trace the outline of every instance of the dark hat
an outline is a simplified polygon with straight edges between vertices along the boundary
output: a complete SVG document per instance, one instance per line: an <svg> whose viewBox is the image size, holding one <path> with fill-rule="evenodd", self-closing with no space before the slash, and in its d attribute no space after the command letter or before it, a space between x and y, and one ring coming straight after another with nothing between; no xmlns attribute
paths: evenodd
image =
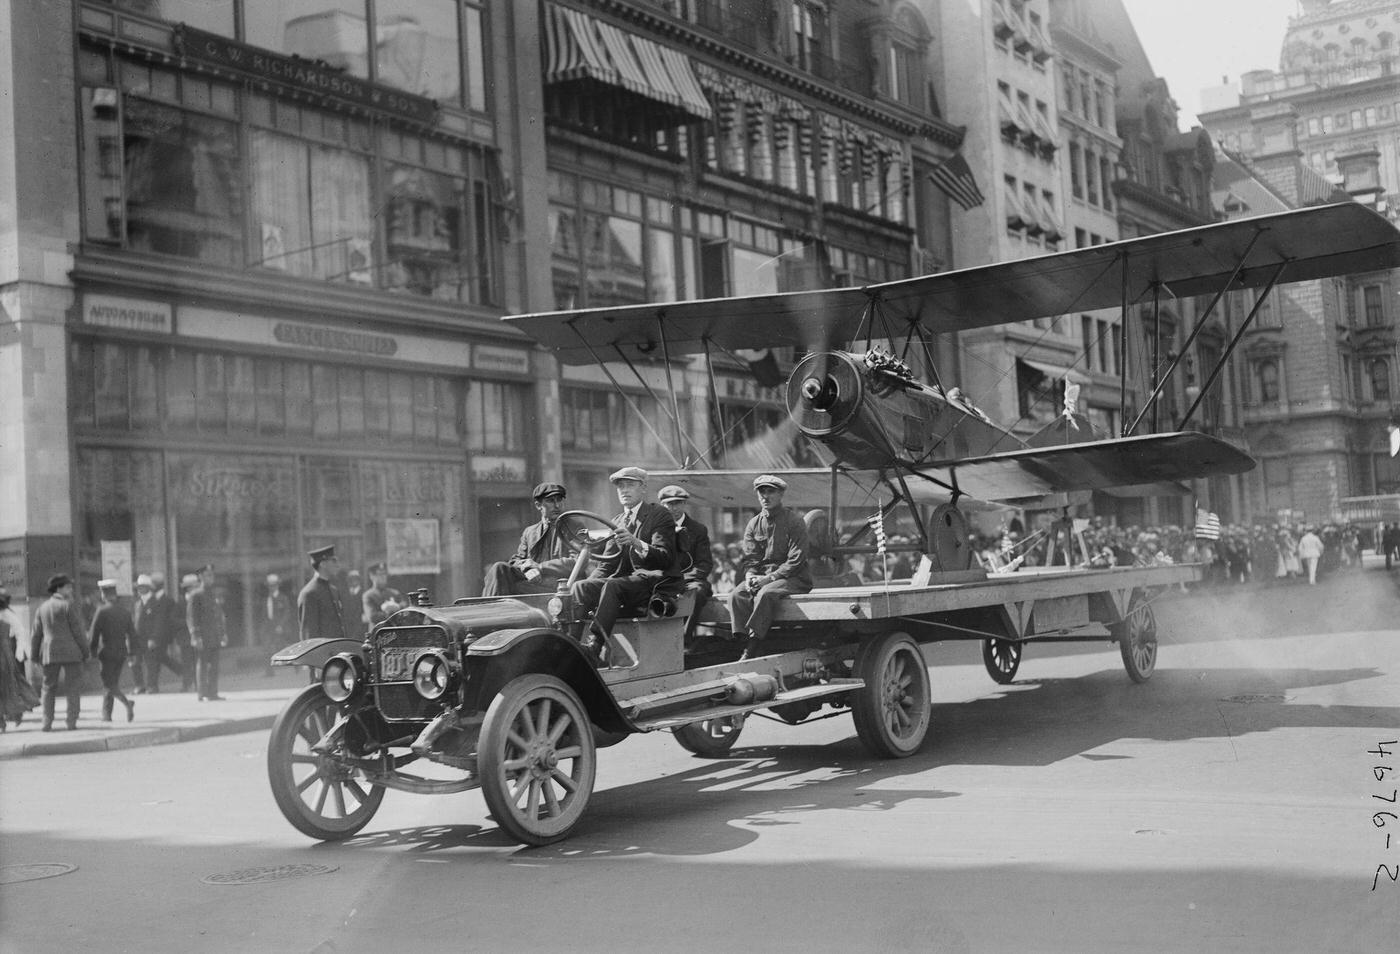
<svg viewBox="0 0 1400 954"><path fill-rule="evenodd" d="M336 558L334 545L323 547L309 551L308 555L313 566L317 566L323 561Z"/></svg>
<svg viewBox="0 0 1400 954"><path fill-rule="evenodd" d="M674 500L686 500L690 498L689 492L684 488L678 485L667 485L658 492L658 500L663 503Z"/></svg>
<svg viewBox="0 0 1400 954"><path fill-rule="evenodd" d="M9 606L11 599L10 595L6 589L0 586L0 609L3 609Z"/></svg>
<svg viewBox="0 0 1400 954"><path fill-rule="evenodd" d="M367 568L368 574L383 573L387 573L387 567L385 563L381 561L370 564Z"/></svg>
<svg viewBox="0 0 1400 954"><path fill-rule="evenodd" d="M787 486L786 482L782 478L769 474L764 474L755 478L753 485L755 489L765 487L769 487L781 490L786 490Z"/></svg>
<svg viewBox="0 0 1400 954"><path fill-rule="evenodd" d="M547 497L556 495L562 497L566 496L566 489L560 484L553 482L542 482L535 487L532 496L533 500L538 501Z"/></svg>
<svg viewBox="0 0 1400 954"><path fill-rule="evenodd" d="M643 483L647 482L649 476L647 472L640 467L632 466L626 466L616 471L610 475L609 480L614 483L623 480L634 480Z"/></svg>
<svg viewBox="0 0 1400 954"><path fill-rule="evenodd" d="M50 577L47 583L47 593L53 594L63 587L73 582L70 577L64 574L57 574Z"/></svg>

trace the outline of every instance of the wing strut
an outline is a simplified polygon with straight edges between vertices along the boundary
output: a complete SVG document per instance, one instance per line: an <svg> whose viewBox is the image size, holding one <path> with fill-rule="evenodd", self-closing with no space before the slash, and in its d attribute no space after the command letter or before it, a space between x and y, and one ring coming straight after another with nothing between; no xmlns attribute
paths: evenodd
<svg viewBox="0 0 1400 954"><path fill-rule="evenodd" d="M1187 339L1161 379L1155 386L1146 403L1123 436L1131 436L1137 429L1149 407L1153 406L1158 399L1162 390L1208 321L1223 295L1233 286L1244 266L1249 255L1266 228L1257 228L1251 237L1248 245L1239 257L1229 279L1217 290L1208 306L1198 319ZM1124 313L1126 318L1126 287L1125 290L1125 309Z"/></svg>
<svg viewBox="0 0 1400 954"><path fill-rule="evenodd" d="M656 317L656 321L662 349L666 372L668 390L671 396L672 410L672 418L675 429L678 449L686 442L682 433L677 393L674 383L667 339L665 323L665 309L658 309Z"/></svg>
<svg viewBox="0 0 1400 954"><path fill-rule="evenodd" d="M1291 260L1281 262L1258 297L1255 303L1232 338L1224 353L1212 369L1209 376L1195 399L1186 412L1176 430L1183 430L1213 385L1257 313L1266 301L1268 296Z"/></svg>
<svg viewBox="0 0 1400 954"><path fill-rule="evenodd" d="M569 326L579 338L583 345L593 357L595 362L612 384L615 390L627 403L643 424L666 450L679 467L682 463L676 454L667 446L667 442L656 430L650 421L633 400L591 345L571 322ZM621 350L614 348L637 376L650 394L651 390L632 365L622 354Z"/></svg>
<svg viewBox="0 0 1400 954"><path fill-rule="evenodd" d="M727 468L727 450L725 439L723 415L719 399L719 395L713 362L713 357L710 347L711 341L708 335L702 337L706 367L710 388L710 393L714 406L714 411L720 433L718 451L722 468Z"/></svg>

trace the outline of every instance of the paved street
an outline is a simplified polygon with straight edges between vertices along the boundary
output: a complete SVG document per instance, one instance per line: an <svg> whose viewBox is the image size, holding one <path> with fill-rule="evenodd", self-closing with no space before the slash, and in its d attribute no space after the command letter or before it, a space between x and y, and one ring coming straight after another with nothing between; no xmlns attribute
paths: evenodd
<svg viewBox="0 0 1400 954"><path fill-rule="evenodd" d="M972 642L932 648L936 729L922 753L885 763L863 753L845 716L796 729L752 719L731 758L707 762L689 756L667 735L640 736L601 753L597 792L579 834L561 846L525 850L500 837L478 793L432 798L391 792L365 834L341 846L315 845L278 816L263 776L264 730L112 751L19 756L0 763L0 830L6 879L74 866L70 874L0 886L0 953L78 950L360 952L411 944L416 950L1093 951L1390 951L1400 933L1400 887L1376 871L1400 859L1371 818L1395 784L1373 778L1375 744L1400 737L1400 602L1385 572L1374 569L1318 585L1211 591L1159 603L1163 645L1157 674L1142 687L1128 682L1113 646L1030 647L1015 685L997 688L985 675ZM250 674L228 691L230 708L265 718L297 680ZM207 883L256 867L301 876L250 884Z"/></svg>

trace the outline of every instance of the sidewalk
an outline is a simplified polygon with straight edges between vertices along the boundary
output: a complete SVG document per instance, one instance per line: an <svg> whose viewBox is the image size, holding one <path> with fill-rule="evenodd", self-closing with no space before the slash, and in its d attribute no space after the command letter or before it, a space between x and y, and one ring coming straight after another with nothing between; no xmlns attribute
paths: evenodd
<svg viewBox="0 0 1400 954"><path fill-rule="evenodd" d="M135 704L135 720L127 723L125 709L117 702L112 722L101 722L102 691L84 691L77 730L63 730L65 701L59 696L53 732L41 732L42 715L39 707L25 715L21 726L10 724L0 738L0 761L28 756L109 751L195 740L204 737L267 730L288 699L307 684L307 670L301 667L279 667L265 675L266 652L230 650L224 653L220 683L222 701L200 702L193 691L180 693L178 679L166 680L159 694L133 695L129 671L123 676L123 689Z"/></svg>

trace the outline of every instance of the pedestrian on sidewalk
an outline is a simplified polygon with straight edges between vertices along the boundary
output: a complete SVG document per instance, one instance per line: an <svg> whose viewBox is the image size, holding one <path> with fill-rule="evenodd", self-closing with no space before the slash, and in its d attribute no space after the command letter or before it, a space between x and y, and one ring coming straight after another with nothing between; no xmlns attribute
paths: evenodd
<svg viewBox="0 0 1400 954"><path fill-rule="evenodd" d="M8 619L10 598L7 591L0 587L0 732L4 732L8 722L20 724L24 714L40 705L40 698L25 676L17 657L18 641L16 631Z"/></svg>
<svg viewBox="0 0 1400 954"><path fill-rule="evenodd" d="M1315 585L1319 563L1325 551L1325 546L1313 527L1308 527L1298 542L1298 555L1306 572L1309 584Z"/></svg>
<svg viewBox="0 0 1400 954"><path fill-rule="evenodd" d="M189 594L186 609L186 619L196 659L196 690L199 701L223 701L218 694L219 662L220 652L227 644L226 622L223 607L214 590L214 567L207 563L199 572L199 586Z"/></svg>
<svg viewBox="0 0 1400 954"><path fill-rule="evenodd" d="M48 579L47 590L49 597L36 611L31 634L30 659L42 666L43 676L41 700L43 711L42 731L51 731L55 714L58 683L63 682L67 702L66 727L70 730L76 729L80 713L83 675L83 665L90 656L81 614L74 596L74 587L71 578L64 574L57 574Z"/></svg>
<svg viewBox="0 0 1400 954"><path fill-rule="evenodd" d="M104 578L98 584L101 604L94 614L88 632L90 650L98 659L101 665L101 677L105 689L102 707L102 721L110 723L115 701L120 700L126 709L128 723L134 719L134 702L125 696L120 687L122 674L129 655L129 649L138 639L131 615L117 600L117 580Z"/></svg>
<svg viewBox="0 0 1400 954"><path fill-rule="evenodd" d="M197 662L197 653L191 643L191 638L187 621L188 601L191 594L200 584L200 577L198 573L188 573L183 576L180 583L181 597L178 604L172 599L171 625L180 649L179 653L182 679L182 692L192 691L196 686ZM163 590L163 578L158 574L153 574L153 579L158 593Z"/></svg>
<svg viewBox="0 0 1400 954"><path fill-rule="evenodd" d="M155 575L139 574L135 586L137 598L133 614L133 623L136 634L136 645L144 647L144 682L138 683L135 693L158 693L162 665L177 675L182 675L182 669L169 654L178 627L173 602L165 593L163 586L158 591L155 585Z"/></svg>

